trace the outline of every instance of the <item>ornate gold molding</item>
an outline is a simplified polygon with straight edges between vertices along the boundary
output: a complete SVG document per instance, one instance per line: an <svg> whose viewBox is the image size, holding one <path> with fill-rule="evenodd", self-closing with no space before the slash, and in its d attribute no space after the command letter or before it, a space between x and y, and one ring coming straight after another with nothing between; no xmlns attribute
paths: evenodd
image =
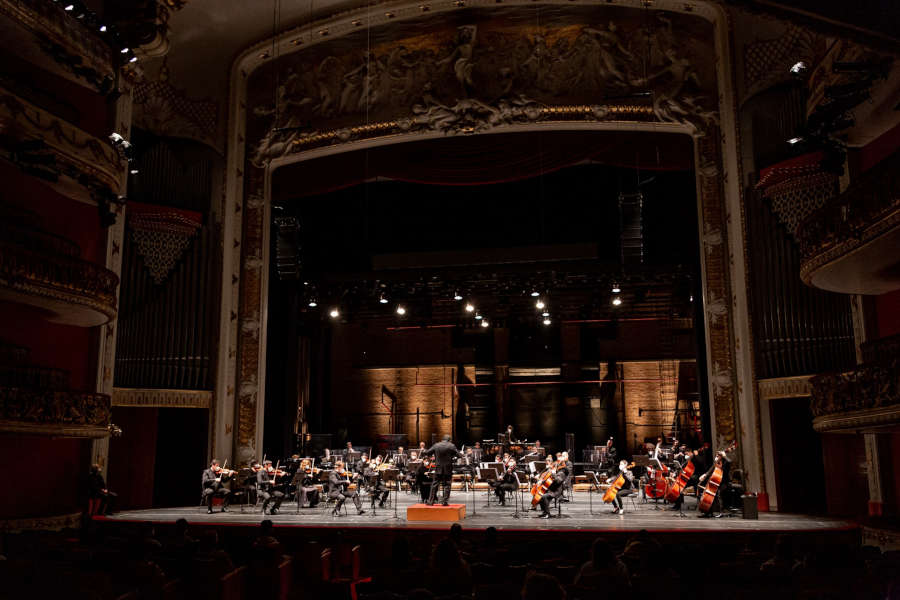
<svg viewBox="0 0 900 600"><path fill-rule="evenodd" d="M110 409L110 397L104 394L30 389L7 387L0 387L0 431L81 437L103 437L109 435Z"/></svg>
<svg viewBox="0 0 900 600"><path fill-rule="evenodd" d="M99 78L115 79L115 58L109 46L99 37L98 33L88 29L79 21L69 16L62 10L63 4L46 0L36 0L25 2L18 0L0 0L0 15L6 16L29 30L39 39L61 49L66 53L80 58L79 69L94 71Z"/></svg>
<svg viewBox="0 0 900 600"><path fill-rule="evenodd" d="M117 388L113 388L112 406L127 407L161 407L194 408L211 408L213 400L213 392L206 390L141 389L135 388Z"/></svg>
<svg viewBox="0 0 900 600"><path fill-rule="evenodd" d="M40 142L43 149L51 153L55 161L55 167L45 168L51 185L64 195L89 203L95 203L94 195L101 193L117 195L121 193L121 182L126 163L108 142L95 137L10 92L0 89L0 135L7 141L4 149L9 153L7 157L11 162L17 163L13 154L19 144Z"/></svg>
<svg viewBox="0 0 900 600"><path fill-rule="evenodd" d="M813 426L816 431L821 432L837 431L841 430L848 431L855 431L888 426L900 423L900 405L835 413L818 416L813 421Z"/></svg>
<svg viewBox="0 0 900 600"><path fill-rule="evenodd" d="M779 398L790 398L809 397L811 393L811 387L809 382L811 375L765 379L759 379L758 384L759 398L761 401Z"/></svg>
<svg viewBox="0 0 900 600"><path fill-rule="evenodd" d="M79 528L83 516L81 512L77 512L63 515L0 520L0 531L8 533L31 530L50 530L55 531L68 528Z"/></svg>
<svg viewBox="0 0 900 600"><path fill-rule="evenodd" d="M65 255L47 255L13 244L0 241L0 298L28 304L48 311L47 319L54 322L86 327L96 326L107 322L116 316L116 290L119 280L114 273L95 264Z"/></svg>

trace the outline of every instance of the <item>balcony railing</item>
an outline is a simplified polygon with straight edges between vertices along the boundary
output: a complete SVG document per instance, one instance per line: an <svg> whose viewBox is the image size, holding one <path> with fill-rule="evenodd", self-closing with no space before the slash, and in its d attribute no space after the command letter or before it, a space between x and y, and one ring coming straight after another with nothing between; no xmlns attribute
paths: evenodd
<svg viewBox="0 0 900 600"><path fill-rule="evenodd" d="M863 350L865 355L872 359L849 372L817 375L810 380L811 390L811 408L814 418L814 424L818 430L857 428L869 426L884 426L900 423L900 336L893 336L868 344Z"/></svg>
<svg viewBox="0 0 900 600"><path fill-rule="evenodd" d="M797 235L802 260L801 277L808 282L810 275L815 269L900 224L900 153L896 153L863 176L858 182L852 185L842 194L827 201L825 205L806 218L798 229Z"/></svg>
<svg viewBox="0 0 900 600"><path fill-rule="evenodd" d="M0 431L12 431L28 433L42 433L72 436L101 437L108 434L110 421L111 401L109 395L101 394L26 388L0 387Z"/></svg>

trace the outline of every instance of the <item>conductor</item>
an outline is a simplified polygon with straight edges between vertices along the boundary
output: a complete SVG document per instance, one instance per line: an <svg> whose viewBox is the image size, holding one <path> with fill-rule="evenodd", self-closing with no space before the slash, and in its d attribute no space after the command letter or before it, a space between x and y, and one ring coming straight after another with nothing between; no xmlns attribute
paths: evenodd
<svg viewBox="0 0 900 600"><path fill-rule="evenodd" d="M434 481L431 487L430 497L426 503L429 506L434 504L437 488L442 486L442 505L447 506L450 493L452 474L453 462L455 458L462 458L463 456L451 441L449 435L444 435L441 442L435 444L423 453L434 456L435 464L435 468Z"/></svg>

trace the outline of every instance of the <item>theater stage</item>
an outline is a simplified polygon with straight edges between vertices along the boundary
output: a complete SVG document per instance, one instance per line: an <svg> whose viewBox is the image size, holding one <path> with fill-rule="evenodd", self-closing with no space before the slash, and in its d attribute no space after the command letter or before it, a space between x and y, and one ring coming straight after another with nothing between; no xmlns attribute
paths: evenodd
<svg viewBox="0 0 900 600"><path fill-rule="evenodd" d="M554 510L552 519L538 519L539 511L527 511L520 511L516 519L513 506L501 507L492 499L489 507L485 492L469 493L456 492L451 495L450 503L466 503L466 518L459 522L468 530L484 529L491 526L508 531L600 531L625 533L643 529L664 532L721 532L727 534L758 532L804 532L849 531L858 528L852 522L813 516L778 513L760 513L757 520L743 519L739 513L734 517L698 518L694 498L687 498L683 517L669 505L627 500L625 515L612 515L610 505L601 503L599 494L576 493L572 502L562 504L560 513ZM288 528L401 529L429 530L450 528L452 522L408 522L405 517L407 507L421 500L417 497L402 491L398 497L396 516L393 507L373 510L368 502L364 502L365 515L357 515L351 503L347 502L348 514L340 517L331 516L331 507L303 508L298 513L296 504L284 503L276 516L262 516L259 507L247 506L242 513L238 506L233 506L225 513L208 514L204 506L166 508L120 512L105 519L111 522L138 522L171 523L182 517L195 525L222 525L239 526L254 525L266 518L271 519L276 526Z"/></svg>

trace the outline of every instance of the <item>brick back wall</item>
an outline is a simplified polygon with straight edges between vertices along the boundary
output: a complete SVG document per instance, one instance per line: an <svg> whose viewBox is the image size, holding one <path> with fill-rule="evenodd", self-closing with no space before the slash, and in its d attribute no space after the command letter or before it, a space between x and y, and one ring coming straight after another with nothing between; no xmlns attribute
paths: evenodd
<svg viewBox="0 0 900 600"><path fill-rule="evenodd" d="M655 441L656 437L663 433L669 433L675 404L675 395L667 389L663 391L663 382L658 380L661 376L662 361L623 362L624 377L625 413L625 424L626 442L629 455L635 452L639 444L647 438L651 438ZM633 379L646 379L655 381L628 381ZM664 412L646 410L647 409L665 409ZM675 361L675 373L677 373L677 361ZM641 415L641 408L646 409Z"/></svg>
<svg viewBox="0 0 900 600"><path fill-rule="evenodd" d="M396 411L414 413L417 408L423 413L443 410L445 418L439 414L422 414L419 418L418 437L415 414L398 416L396 432L407 434L409 445L416 445L420 440L430 445L433 435L450 435L455 437L454 422L458 419L459 395L452 384L458 380L457 365L427 365L404 367L359 367L345 371L345 375L333 382L333 415L340 428L344 424L352 441L361 445L367 445L372 442L377 434L391 433L389 426L390 394L396 398ZM467 378L474 381L474 365L465 365L464 370ZM368 413L386 413L382 415L372 415Z"/></svg>

